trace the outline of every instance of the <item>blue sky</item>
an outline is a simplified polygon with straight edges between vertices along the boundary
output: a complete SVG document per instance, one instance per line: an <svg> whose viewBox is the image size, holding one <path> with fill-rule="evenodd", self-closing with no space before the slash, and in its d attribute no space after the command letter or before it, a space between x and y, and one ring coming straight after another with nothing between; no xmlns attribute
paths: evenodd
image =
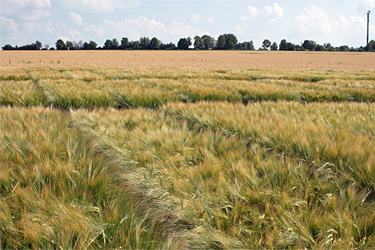
<svg viewBox="0 0 375 250"><path fill-rule="evenodd" d="M335 46L346 44L350 46L358 47L364 45L366 40L366 11L371 9L370 22L370 38L375 40L375 0L247 0L193 0L189 1L181 0L39 0L1 0L0 24L1 28L1 47L6 44L19 45L29 44L39 40L44 44L55 46L55 42L59 39L74 41L95 41L102 47L106 39L127 37L131 40L138 40L141 36L156 37L166 43L170 42L177 43L180 37L184 37L207 34L212 36L216 39L220 34L229 33L235 34L240 42L253 40L256 47L260 47L264 38L279 43L282 38L299 45L304 39L310 39L322 44L328 42Z"/></svg>

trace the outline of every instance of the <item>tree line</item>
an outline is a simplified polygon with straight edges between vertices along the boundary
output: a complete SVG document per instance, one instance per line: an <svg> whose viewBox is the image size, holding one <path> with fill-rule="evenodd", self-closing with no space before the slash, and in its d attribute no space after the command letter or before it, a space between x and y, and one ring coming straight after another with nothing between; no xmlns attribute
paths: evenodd
<svg viewBox="0 0 375 250"><path fill-rule="evenodd" d="M256 50L253 41L238 42L238 40L236 36L232 34L224 34L215 39L208 35L194 37L194 42L191 37L183 38L179 39L177 45L173 43L163 43L157 38L142 37L138 40L130 41L127 37L123 37L120 41L115 38L106 40L101 48L96 42L92 41L87 42L79 41L64 41L60 39L55 42L55 47L51 47L47 44L43 45L38 39L35 43L25 45L18 47L7 44L1 48L4 50L85 50L186 50L190 49L201 50ZM335 47L328 43L321 45L312 40L306 40L300 44L295 44L284 39L281 40L279 44L275 42L265 39L258 50L273 50L296 51L375 51L375 41L371 40L365 47L356 48L345 45Z"/></svg>

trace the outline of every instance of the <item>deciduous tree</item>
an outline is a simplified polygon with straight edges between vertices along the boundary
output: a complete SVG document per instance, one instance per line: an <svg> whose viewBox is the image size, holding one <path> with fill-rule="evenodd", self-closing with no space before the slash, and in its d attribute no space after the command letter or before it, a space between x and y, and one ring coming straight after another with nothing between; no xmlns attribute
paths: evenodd
<svg viewBox="0 0 375 250"><path fill-rule="evenodd" d="M129 44L129 41L127 37L123 37L121 40L121 44L120 47L121 49L125 49L128 48Z"/></svg>
<svg viewBox="0 0 375 250"><path fill-rule="evenodd" d="M150 45L149 45L152 50L159 50L160 48L160 46L161 42L155 37L153 37L150 42Z"/></svg>
<svg viewBox="0 0 375 250"><path fill-rule="evenodd" d="M108 39L107 39L104 44L103 50L104 49L111 49L113 45L112 44L112 40Z"/></svg>
<svg viewBox="0 0 375 250"><path fill-rule="evenodd" d="M236 45L237 45L238 41L235 35L231 34L224 34L219 36L217 41L216 46L215 48L219 50L231 50L235 49Z"/></svg>
<svg viewBox="0 0 375 250"><path fill-rule="evenodd" d="M204 44L204 48L207 49L213 49L215 46L215 39L212 37L208 35L204 35L203 37L202 35L202 40Z"/></svg>
<svg viewBox="0 0 375 250"><path fill-rule="evenodd" d="M67 50L67 46L66 45L62 39L61 39L57 40L57 41L55 45L57 50Z"/></svg>
<svg viewBox="0 0 375 250"><path fill-rule="evenodd" d="M69 41L65 41L67 42L65 43L68 50L70 50L74 49L74 47L73 42L72 42L68 40Z"/></svg>
<svg viewBox="0 0 375 250"><path fill-rule="evenodd" d="M276 42L275 43L274 41L270 47L271 50L278 50L278 46Z"/></svg>
<svg viewBox="0 0 375 250"><path fill-rule="evenodd" d="M195 36L194 39L194 47L195 49L204 50L205 48L205 46L202 38L198 36Z"/></svg>
<svg viewBox="0 0 375 250"><path fill-rule="evenodd" d="M43 47L42 43L38 40L35 42L35 49L37 50L41 50L42 46Z"/></svg>
<svg viewBox="0 0 375 250"><path fill-rule="evenodd" d="M190 49L188 48L192 45L191 40L191 38L189 37L187 38L181 38L178 43L177 46L179 50L185 50Z"/></svg>
<svg viewBox="0 0 375 250"><path fill-rule="evenodd" d="M267 39L265 39L262 44L262 48L268 50L268 49L271 45L271 41Z"/></svg>
<svg viewBox="0 0 375 250"><path fill-rule="evenodd" d="M309 50L313 51L317 45L315 41L309 40L305 40L302 45L302 46L305 50Z"/></svg>

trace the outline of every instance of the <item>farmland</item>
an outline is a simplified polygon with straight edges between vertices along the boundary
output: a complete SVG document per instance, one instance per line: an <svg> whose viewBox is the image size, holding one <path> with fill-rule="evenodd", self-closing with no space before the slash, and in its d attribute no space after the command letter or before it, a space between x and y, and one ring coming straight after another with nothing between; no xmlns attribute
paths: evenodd
<svg viewBox="0 0 375 250"><path fill-rule="evenodd" d="M333 53L205 52L107 52L108 59L101 57L101 51L90 52L39 52L38 57L28 52L1 52L0 88L0 244L2 248L216 248L221 249L248 248L375 248L375 106L375 77L373 54Z"/></svg>
<svg viewBox="0 0 375 250"><path fill-rule="evenodd" d="M350 52L346 53L334 52L316 52L270 51L69 51L68 53L63 51L1 51L0 63L2 67L16 67L20 68L37 67L49 67L53 66L58 67L109 68L164 68L181 69L183 68L214 69L295 69L300 70L304 69L361 70L374 70L375 59L372 53Z"/></svg>

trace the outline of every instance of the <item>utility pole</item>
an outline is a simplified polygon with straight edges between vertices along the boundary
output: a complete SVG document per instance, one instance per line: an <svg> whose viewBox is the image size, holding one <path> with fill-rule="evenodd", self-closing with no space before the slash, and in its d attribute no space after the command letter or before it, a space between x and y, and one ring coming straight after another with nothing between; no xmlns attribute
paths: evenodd
<svg viewBox="0 0 375 250"><path fill-rule="evenodd" d="M369 10L367 13L367 34L366 47L368 45L369 41L369 16L371 12Z"/></svg>

